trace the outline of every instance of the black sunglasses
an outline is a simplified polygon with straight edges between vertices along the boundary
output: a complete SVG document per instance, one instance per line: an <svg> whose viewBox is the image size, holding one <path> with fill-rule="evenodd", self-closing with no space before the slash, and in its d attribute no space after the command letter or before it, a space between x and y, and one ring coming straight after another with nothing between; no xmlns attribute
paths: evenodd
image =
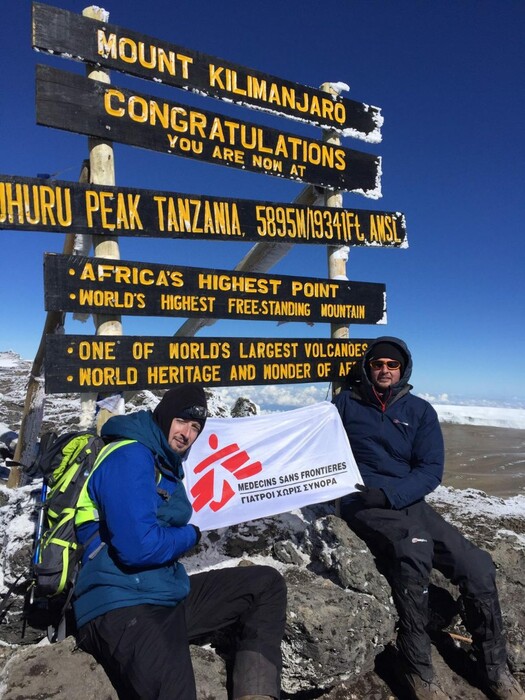
<svg viewBox="0 0 525 700"><path fill-rule="evenodd" d="M385 366L389 369L394 370L400 369L401 365L400 361L394 360L373 360L369 362L369 366L373 369L378 370L382 369L383 366Z"/></svg>

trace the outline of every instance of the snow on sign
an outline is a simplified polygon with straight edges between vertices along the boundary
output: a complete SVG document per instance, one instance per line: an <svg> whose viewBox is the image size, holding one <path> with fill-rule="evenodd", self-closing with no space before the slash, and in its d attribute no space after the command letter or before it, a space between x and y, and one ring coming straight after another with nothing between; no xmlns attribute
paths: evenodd
<svg viewBox="0 0 525 700"><path fill-rule="evenodd" d="M356 192L372 198L380 198L380 157L274 129L264 127L149 95L143 94L58 70L47 66L37 65L36 86L37 124L49 126L175 155L276 176L340 190Z"/></svg>
<svg viewBox="0 0 525 700"><path fill-rule="evenodd" d="M0 229L6 229L128 236L257 242L285 242L305 244L343 244L349 246L407 247L406 223L403 213L312 206L289 203L227 198L185 193L75 183L68 181L0 175Z"/></svg>
<svg viewBox="0 0 525 700"><path fill-rule="evenodd" d="M124 315L217 318L256 320L323 322L342 322L366 324L386 323L386 293L384 284L253 273L249 274L220 270L149 263L49 254L44 257L45 301L46 310L88 313L120 313Z"/></svg>
<svg viewBox="0 0 525 700"><path fill-rule="evenodd" d="M213 97L333 129L346 136L351 136L373 143L381 141L380 127L383 121L379 108L339 97L333 97L322 91L301 85L185 48L114 25L93 20L71 12L39 3L33 3L33 46L38 49L52 52L62 56L96 64L146 79L159 81L167 85L184 88Z"/></svg>
<svg viewBox="0 0 525 700"><path fill-rule="evenodd" d="M45 384L47 393L60 393L120 390L165 389L178 382L199 382L212 387L250 384L261 385L326 382L345 378L366 351L371 340L365 339L279 339L226 337L214 339L210 338L145 336L101 336L47 334L45 352L46 361Z"/></svg>

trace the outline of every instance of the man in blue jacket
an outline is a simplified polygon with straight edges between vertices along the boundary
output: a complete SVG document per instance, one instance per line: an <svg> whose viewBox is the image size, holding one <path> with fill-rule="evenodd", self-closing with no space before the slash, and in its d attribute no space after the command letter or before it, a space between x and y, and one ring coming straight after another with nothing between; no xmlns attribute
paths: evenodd
<svg viewBox="0 0 525 700"><path fill-rule="evenodd" d="M103 666L122 700L195 700L196 692L188 642L229 626L235 629L236 651L233 672L233 697L242 700L269 700L280 696L281 642L285 625L286 589L282 576L272 567L258 566L219 569L189 576L179 558L198 544L201 535L197 527L188 523L193 512L184 487L182 460L205 425L207 408L204 390L195 384L183 384L167 391L153 413L145 410L109 419L102 429L102 435L112 440L103 450L80 498L76 522L78 539L86 548L73 599L79 647L92 654Z"/></svg>
<svg viewBox="0 0 525 700"><path fill-rule="evenodd" d="M472 637L472 648L487 688L497 700L525 700L525 694L508 669L503 626L495 580L495 567L488 553L478 548L438 514L424 499L441 483L444 465L443 439L436 412L428 402L411 394L409 380L412 368L411 354L403 340L384 336L371 343L363 358L359 379L334 399L349 438L352 449L365 485L341 500L341 515L355 532L367 543L387 577L391 586L399 617L397 645L403 664L403 674L410 697L420 700L446 700L447 696L434 681L430 640L426 630L428 623L428 588L431 571L434 567L460 588L465 623Z"/></svg>

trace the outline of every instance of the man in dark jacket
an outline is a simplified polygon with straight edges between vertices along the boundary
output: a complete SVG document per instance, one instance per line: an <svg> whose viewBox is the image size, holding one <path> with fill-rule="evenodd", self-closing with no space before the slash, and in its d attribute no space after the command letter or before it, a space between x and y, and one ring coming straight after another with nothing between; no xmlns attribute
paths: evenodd
<svg viewBox="0 0 525 700"><path fill-rule="evenodd" d="M149 410L111 418L102 428L102 435L112 440L102 452L81 496L76 521L78 539L86 548L74 595L78 645L101 662L122 700L195 700L196 692L188 642L222 628L235 626L236 652L233 673L233 698L241 700L269 700L280 696L281 642L285 624L286 590L283 578L273 567L259 566L220 569L188 576L179 558L198 544L201 535L197 527L188 523L193 512L184 487L182 460L205 425L207 409L203 388L194 384L183 384L167 391L153 413Z"/></svg>
<svg viewBox="0 0 525 700"><path fill-rule="evenodd" d="M472 636L472 647L487 687L498 700L525 700L525 694L508 669L503 627L495 580L495 568L490 555L470 542L454 527L446 522L424 499L441 483L444 465L443 439L436 412L428 402L411 394L409 380L412 368L411 354L403 341L392 337L380 337L371 344L364 355L359 379L334 399L347 433L365 485L356 487L358 492L341 499L341 515L355 532L362 537L375 555L391 586L399 617L397 646L403 662L404 679L411 697L417 700L445 700L447 696L434 681L428 625L428 588L431 569L435 567L459 587L466 626Z"/></svg>

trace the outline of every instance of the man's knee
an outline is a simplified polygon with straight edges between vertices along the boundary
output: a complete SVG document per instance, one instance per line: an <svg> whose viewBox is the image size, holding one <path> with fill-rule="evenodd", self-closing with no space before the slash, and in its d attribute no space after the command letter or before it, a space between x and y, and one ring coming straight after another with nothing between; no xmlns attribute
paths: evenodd
<svg viewBox="0 0 525 700"><path fill-rule="evenodd" d="M459 563L460 569L457 578L457 582L462 592L470 595L479 596L491 595L494 591L496 587L496 571L494 563L488 552L474 546L461 556Z"/></svg>
<svg viewBox="0 0 525 700"><path fill-rule="evenodd" d="M280 572L276 569L270 566L261 565L260 567L263 579L267 581L269 586L274 589L282 592L286 592L286 584L284 578Z"/></svg>
<svg viewBox="0 0 525 700"><path fill-rule="evenodd" d="M262 566L245 567L244 575L248 577L241 583L245 586L245 593L251 597L251 603L245 621L246 629L257 629L256 637L260 640L267 638L273 643L279 643L284 631L286 619L287 597L287 588L283 576L272 566Z"/></svg>
<svg viewBox="0 0 525 700"><path fill-rule="evenodd" d="M286 583L281 573L271 566L261 565L244 568L244 572L248 575L250 582L253 591L260 594L264 594L265 597L269 597L281 600L283 605L286 606L287 592Z"/></svg>
<svg viewBox="0 0 525 700"><path fill-rule="evenodd" d="M397 540L392 543L392 568L394 577L414 581L428 583L432 569L432 562L434 543L429 533L422 528L409 527L405 536Z"/></svg>

